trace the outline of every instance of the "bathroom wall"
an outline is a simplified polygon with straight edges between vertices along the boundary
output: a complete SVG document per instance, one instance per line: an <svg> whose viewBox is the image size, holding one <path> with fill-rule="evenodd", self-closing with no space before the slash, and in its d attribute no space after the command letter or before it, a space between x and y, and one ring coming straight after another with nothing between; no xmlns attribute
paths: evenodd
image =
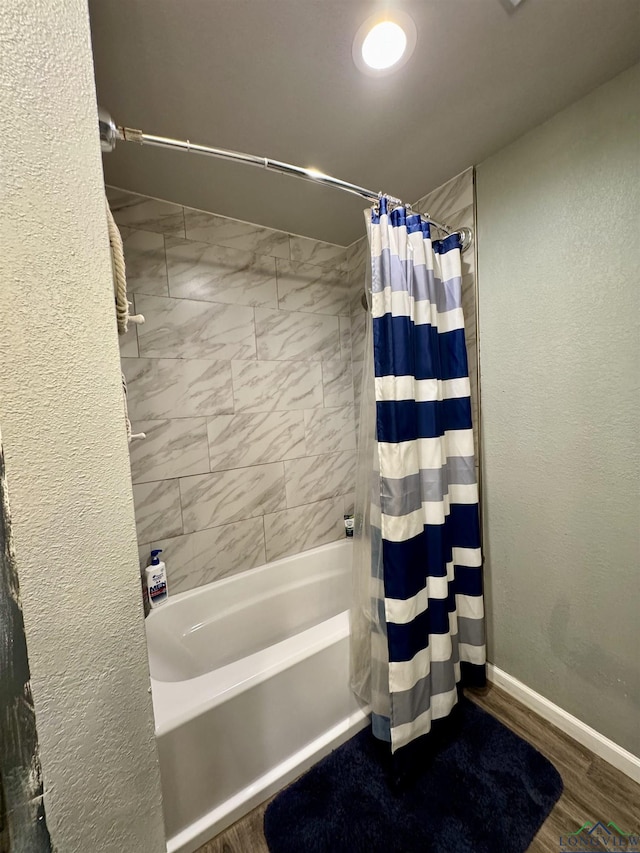
<svg viewBox="0 0 640 853"><path fill-rule="evenodd" d="M469 168L416 202L412 206L416 212L427 213L434 219L453 228L470 227L475 231L474 168ZM367 237L365 237L348 247L348 260L350 289L352 349L356 422L358 423L367 314L360 302L365 286L366 266L369 262ZM478 409L479 403L476 322L476 242L462 254L462 295L471 389L472 409L477 463L479 459L478 446L479 426ZM444 235L432 227L432 238L436 239Z"/></svg>
<svg viewBox="0 0 640 853"><path fill-rule="evenodd" d="M349 289L345 247L308 239L109 188L109 201L123 236L129 293L146 324L132 328L121 342L122 366L128 383L130 415L135 432L144 432L147 438L131 444L131 467L141 561L146 565L150 547L163 548L171 591L178 592L345 536L343 516L352 505L355 438L351 366Z"/></svg>
<svg viewBox="0 0 640 853"><path fill-rule="evenodd" d="M569 107L477 167L485 532L486 579L489 626L489 656L494 664L633 753L640 755L640 621L638 617L638 584L640 499L638 490L640 398L638 394L640 323L640 253L638 240L640 165L640 66L635 66Z"/></svg>
<svg viewBox="0 0 640 853"><path fill-rule="evenodd" d="M52 4L43 0L7 0L0 16L0 102L3 120L0 250L3 272L0 305L0 415L11 506L15 569L19 579L43 774L47 822L54 848L62 853L158 853L165 850L160 791L138 573L134 519L122 401L87 6L83 0Z"/></svg>

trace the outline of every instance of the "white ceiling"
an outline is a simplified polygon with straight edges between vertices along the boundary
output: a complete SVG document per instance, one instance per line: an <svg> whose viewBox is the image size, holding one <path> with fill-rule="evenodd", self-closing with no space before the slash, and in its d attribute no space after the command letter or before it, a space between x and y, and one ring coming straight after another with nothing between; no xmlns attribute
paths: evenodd
<svg viewBox="0 0 640 853"><path fill-rule="evenodd" d="M411 60L395 74L375 79L356 70L351 53L353 36L362 22L385 3L355 0L90 0L98 99L116 121L145 131L248 152L319 169L340 178L412 201L484 158L640 59L640 0L526 0L509 13L507 0L408 0L392 3L413 16L419 39ZM345 244L363 235L363 201L338 191L241 165L123 143L103 160L108 184L277 228Z"/></svg>

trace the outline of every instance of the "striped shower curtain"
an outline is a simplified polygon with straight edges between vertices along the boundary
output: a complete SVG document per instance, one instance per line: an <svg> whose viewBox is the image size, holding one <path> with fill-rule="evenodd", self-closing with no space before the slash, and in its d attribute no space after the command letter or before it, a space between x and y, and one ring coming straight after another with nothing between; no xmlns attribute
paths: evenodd
<svg viewBox="0 0 640 853"><path fill-rule="evenodd" d="M448 716L459 699L461 687L485 684L485 641L478 500L467 359L461 297L461 250L457 234L432 243L429 224L403 207L388 211L384 197L369 220L376 414L371 537L373 607L371 647L373 734L390 741L393 753L431 731L433 722Z"/></svg>

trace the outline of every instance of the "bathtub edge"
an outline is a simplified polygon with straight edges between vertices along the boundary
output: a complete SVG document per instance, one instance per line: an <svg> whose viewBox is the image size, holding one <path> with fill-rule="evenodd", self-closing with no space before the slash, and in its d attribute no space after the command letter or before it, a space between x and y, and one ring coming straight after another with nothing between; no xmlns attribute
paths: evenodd
<svg viewBox="0 0 640 853"><path fill-rule="evenodd" d="M223 831L248 812L280 791L332 751L344 743L368 725L370 708L364 708L353 713L329 730L270 770L257 780L178 833L167 840L167 853L194 853L201 846Z"/></svg>

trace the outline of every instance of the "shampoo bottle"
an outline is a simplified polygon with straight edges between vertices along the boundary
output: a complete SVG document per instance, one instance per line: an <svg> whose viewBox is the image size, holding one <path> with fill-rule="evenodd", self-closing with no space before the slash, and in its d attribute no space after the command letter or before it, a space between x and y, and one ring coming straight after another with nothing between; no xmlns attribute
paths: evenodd
<svg viewBox="0 0 640 853"><path fill-rule="evenodd" d="M166 566L164 562L159 559L158 555L162 553L162 549L151 550L151 564L146 569L146 582L148 593L150 607L153 609L161 605L167 600L168 594L166 575Z"/></svg>

